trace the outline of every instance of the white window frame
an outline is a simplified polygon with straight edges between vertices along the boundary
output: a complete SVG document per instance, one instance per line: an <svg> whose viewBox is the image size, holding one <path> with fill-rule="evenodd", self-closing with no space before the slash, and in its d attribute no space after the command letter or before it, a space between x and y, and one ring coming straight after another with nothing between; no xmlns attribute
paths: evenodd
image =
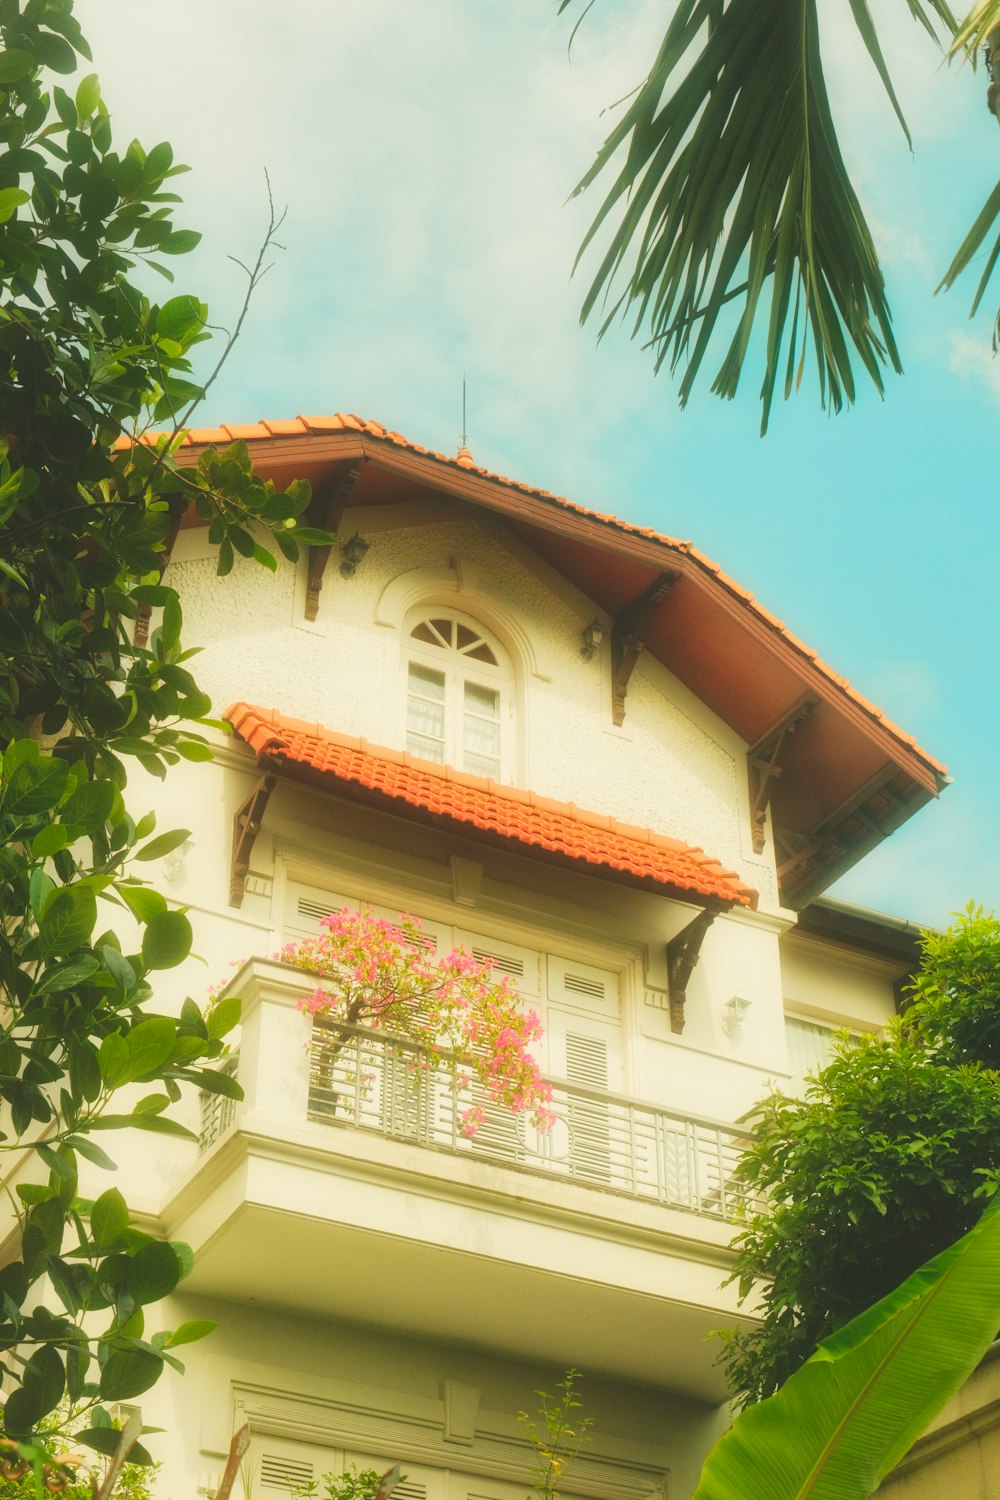
<svg viewBox="0 0 1000 1500"><path fill-rule="evenodd" d="M409 671L411 663L443 674L445 681L444 718L444 765L475 775L484 775L482 770L465 764L462 729L464 724L464 690L467 682L499 693L499 767L492 779L508 784L515 784L515 676L510 656L492 631L475 617L448 605L424 604L408 612L402 628L400 694L402 747L408 748L407 706L410 688ZM412 632L423 620L450 620L471 630L486 643L496 659L496 667L470 657L457 648L434 645L413 639ZM409 752L419 757L421 751L414 749Z"/></svg>

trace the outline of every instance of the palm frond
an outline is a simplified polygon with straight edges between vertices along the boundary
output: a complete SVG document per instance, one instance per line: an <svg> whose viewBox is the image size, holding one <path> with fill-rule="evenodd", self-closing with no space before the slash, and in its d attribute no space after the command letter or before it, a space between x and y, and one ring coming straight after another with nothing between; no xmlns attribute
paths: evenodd
<svg viewBox="0 0 1000 1500"><path fill-rule="evenodd" d="M978 0L960 24L956 26L950 49L950 55L967 54L974 63L980 49L986 46L991 32L1000 27L1000 0Z"/></svg>
<svg viewBox="0 0 1000 1500"><path fill-rule="evenodd" d="M811 347L822 401L837 410L855 397L852 351L880 392L885 366L901 370L882 276L872 239L840 152L822 69L816 0L679 0L651 71L575 191L579 193L613 170L616 174L581 247L577 262L616 219L580 315L584 321L601 305L603 335L620 314L630 318L633 336L644 330L655 353L655 365L680 373L680 404L687 402L721 320L733 331L711 388L724 397L735 395L758 319L767 321L761 431L766 430L780 369L786 396L798 385ZM905 126L866 0L851 0L852 16L901 123ZM906 0L911 14L931 32L954 21L944 0Z"/></svg>

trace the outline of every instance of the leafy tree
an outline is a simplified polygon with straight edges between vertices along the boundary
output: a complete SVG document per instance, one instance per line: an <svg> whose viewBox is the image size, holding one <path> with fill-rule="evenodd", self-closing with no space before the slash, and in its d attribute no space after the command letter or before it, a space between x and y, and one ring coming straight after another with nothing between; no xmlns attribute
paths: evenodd
<svg viewBox="0 0 1000 1500"><path fill-rule="evenodd" d="M682 406L691 394L716 333L730 338L713 380L712 391L729 399L736 393L754 334L764 344L761 432L766 431L776 388L788 397L800 384L811 345L822 403L837 409L855 399L854 358L881 392L884 368L902 371L883 276L870 232L840 151L823 70L817 0L682 0L675 6L655 60L575 192L605 183L605 197L581 248L581 257L609 224L613 226L583 308L583 320L610 303L601 333L622 313L649 338L656 366L681 372L679 395ZM907 9L933 42L952 41L952 54L974 57L983 44L1000 53L1000 0L980 0L960 27L945 0L907 0ZM851 0L850 13L909 143L909 134L866 0ZM1000 183L943 278L950 286L978 251L1000 211ZM973 307L978 305L1000 250L999 239L987 261ZM560 14L576 0L559 0Z"/></svg>
<svg viewBox="0 0 1000 1500"><path fill-rule="evenodd" d="M180 603L160 578L182 515L189 508L207 524L224 574L238 552L275 568L261 533L294 560L300 543L330 537L298 526L310 494L303 484L279 492L253 475L243 446L206 454L195 469L178 462L182 424L203 389L192 375L191 352L208 333L206 308L187 294L154 303L130 277L144 264L173 279L166 263L192 248L199 236L175 225L171 180L179 171L169 146L114 148L109 114L94 73L66 89L50 75L69 76L89 53L69 0L0 0L0 559L0 1177L20 1235L13 1257L0 1273L0 1376L4 1388L3 1431L21 1443L67 1399L93 1423L83 1439L102 1453L116 1442L105 1403L128 1399L150 1387L179 1346L209 1330L203 1322L168 1331L146 1329L147 1312L190 1268L188 1248L159 1242L132 1226L126 1202L113 1186L90 1202L77 1194L77 1161L114 1168L100 1140L124 1127L187 1135L167 1112L185 1083L232 1094L237 1086L213 1068L238 1007L220 1006L207 1021L190 999L177 1017L155 1011L152 982L191 950L191 924L139 874L186 837L182 830L155 835L152 815L134 821L121 797L128 763L161 776L171 762L211 758L203 732L211 706L186 666ZM248 282L247 299L263 274L276 223L272 224ZM138 626L155 609L161 614L147 645ZM119 1090L136 1085L139 1102L118 1103Z"/></svg>
<svg viewBox="0 0 1000 1500"><path fill-rule="evenodd" d="M754 1206L736 1240L736 1275L744 1297L759 1283L763 1320L757 1329L728 1337L724 1358L734 1393L744 1403L767 1397L812 1353L818 1343L881 1297L974 1224L1000 1173L1000 1078L994 1070L998 1057L997 995L1000 982L1000 922L971 907L947 932L926 934L912 1007L882 1035L841 1040L834 1061L811 1082L802 1101L773 1094L752 1115L752 1143L738 1170Z"/></svg>
<svg viewBox="0 0 1000 1500"><path fill-rule="evenodd" d="M766 1495L768 1500L866 1500L970 1375L993 1340L1000 1316L1000 1202L994 1201L966 1236L914 1272L904 1283L825 1342L773 1397L744 1411L707 1457L693 1500L743 1500Z"/></svg>

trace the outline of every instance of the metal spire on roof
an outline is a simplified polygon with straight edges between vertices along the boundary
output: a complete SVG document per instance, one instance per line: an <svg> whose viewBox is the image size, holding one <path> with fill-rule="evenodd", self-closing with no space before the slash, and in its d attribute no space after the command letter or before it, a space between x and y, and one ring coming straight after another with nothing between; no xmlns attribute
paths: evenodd
<svg viewBox="0 0 1000 1500"><path fill-rule="evenodd" d="M468 440L467 427L467 386L466 377L463 372L462 389L462 431L459 438L459 448L456 457L456 461L466 467L473 467L474 463L471 453L467 445Z"/></svg>

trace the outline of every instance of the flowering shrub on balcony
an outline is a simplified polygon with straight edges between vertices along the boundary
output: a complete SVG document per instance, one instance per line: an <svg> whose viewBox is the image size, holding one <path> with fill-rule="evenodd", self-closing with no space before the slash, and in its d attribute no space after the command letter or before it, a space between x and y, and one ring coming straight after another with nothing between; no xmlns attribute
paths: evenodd
<svg viewBox="0 0 1000 1500"><path fill-rule="evenodd" d="M320 978L314 991L299 1001L299 1010L349 1024L364 1026L411 1040L426 1048L415 1067L448 1072L460 1088L477 1082L489 1101L527 1115L537 1129L550 1130L554 1118L546 1106L552 1095L528 1046L543 1035L537 1013L522 1009L506 977L493 979L492 966L457 948L441 958L432 951L418 919L406 916L398 926L365 909L344 909L322 919L321 935L285 945L277 957ZM484 1105L474 1102L461 1112L461 1133L471 1137L484 1122Z"/></svg>

